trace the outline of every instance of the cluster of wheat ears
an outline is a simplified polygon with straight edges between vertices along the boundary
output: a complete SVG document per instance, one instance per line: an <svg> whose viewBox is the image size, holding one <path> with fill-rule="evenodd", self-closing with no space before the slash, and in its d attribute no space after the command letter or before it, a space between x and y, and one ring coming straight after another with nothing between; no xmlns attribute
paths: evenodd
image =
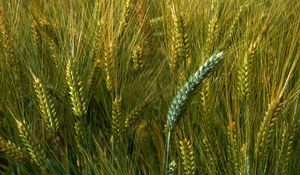
<svg viewBox="0 0 300 175"><path fill-rule="evenodd" d="M74 0L59 0L55 1L39 0L26 1L0 0L0 141L1 173L10 174L148 174L186 175L207 174L249 175L260 174L290 175L300 173L300 12L300 2L296 0L228 0L224 1L212 0L92 0L88 1Z"/></svg>

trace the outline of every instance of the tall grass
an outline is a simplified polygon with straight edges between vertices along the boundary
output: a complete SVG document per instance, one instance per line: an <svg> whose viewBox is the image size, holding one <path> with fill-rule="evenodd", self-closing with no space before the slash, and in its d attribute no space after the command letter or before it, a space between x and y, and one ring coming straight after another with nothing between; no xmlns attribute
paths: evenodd
<svg viewBox="0 0 300 175"><path fill-rule="evenodd" d="M229 174L298 174L300 170L300 137L299 133L300 121L300 62L300 3L295 0L246 1L242 0L214 1L184 0L153 0L69 1L63 0L4 1L0 1L0 165L1 174Z"/></svg>

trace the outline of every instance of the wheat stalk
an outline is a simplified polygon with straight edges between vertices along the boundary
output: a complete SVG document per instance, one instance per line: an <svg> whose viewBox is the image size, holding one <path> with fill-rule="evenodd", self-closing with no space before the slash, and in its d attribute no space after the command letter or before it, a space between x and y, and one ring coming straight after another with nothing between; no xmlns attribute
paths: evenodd
<svg viewBox="0 0 300 175"><path fill-rule="evenodd" d="M223 52L219 52L219 53L212 56L196 71L194 75L193 74L181 89L176 95L173 100L169 109L167 116L167 126L168 130L170 130L174 129L175 125L180 119L188 102L193 94L196 92L197 88L205 79L212 71L215 66L223 59Z"/></svg>

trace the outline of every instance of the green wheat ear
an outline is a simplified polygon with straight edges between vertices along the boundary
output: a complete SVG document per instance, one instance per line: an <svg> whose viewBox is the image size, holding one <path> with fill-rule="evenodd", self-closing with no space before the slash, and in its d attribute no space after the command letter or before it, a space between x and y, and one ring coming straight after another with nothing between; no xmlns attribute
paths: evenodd
<svg viewBox="0 0 300 175"><path fill-rule="evenodd" d="M176 95L173 100L169 109L167 117L167 127L169 131L175 128L175 123L179 121L189 100L194 93L196 92L197 88L205 79L212 71L215 66L223 59L224 53L220 52L212 56L197 70L194 75L193 74L181 89Z"/></svg>

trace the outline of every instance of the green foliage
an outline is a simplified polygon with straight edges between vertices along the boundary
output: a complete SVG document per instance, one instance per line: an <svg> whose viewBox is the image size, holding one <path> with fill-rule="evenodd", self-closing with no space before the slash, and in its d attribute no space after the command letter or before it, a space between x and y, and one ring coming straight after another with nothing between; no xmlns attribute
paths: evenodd
<svg viewBox="0 0 300 175"><path fill-rule="evenodd" d="M211 1L191 0L118 0L102 1L56 0L8 1L0 0L0 169L2 174L185 174L260 174L291 175L300 173L300 94L300 2L293 0L246 1L242 0Z"/></svg>

